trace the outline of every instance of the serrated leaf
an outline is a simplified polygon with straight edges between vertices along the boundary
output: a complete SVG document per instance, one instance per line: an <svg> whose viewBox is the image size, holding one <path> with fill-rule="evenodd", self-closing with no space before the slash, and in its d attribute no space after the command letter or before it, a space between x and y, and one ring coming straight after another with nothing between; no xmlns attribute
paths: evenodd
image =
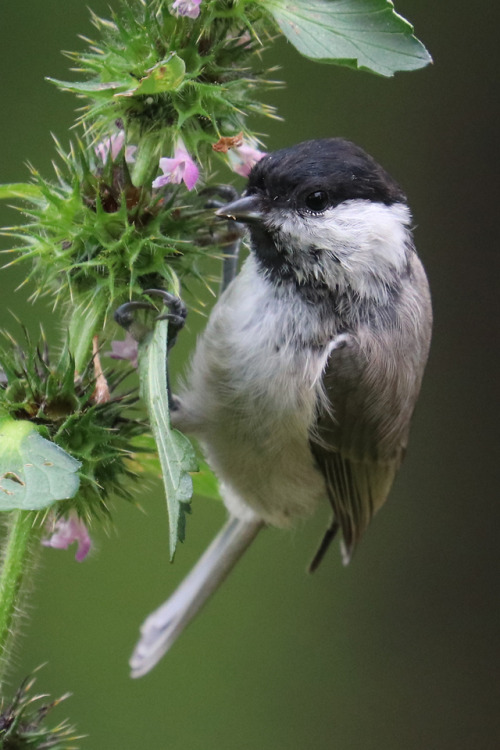
<svg viewBox="0 0 500 750"><path fill-rule="evenodd" d="M25 510L38 510L48 507L57 501L72 498L79 488L79 478L77 472L81 464L54 443L40 436L33 424L27 421L17 421L9 418L0 419L0 511L7 511L16 509Z"/></svg>
<svg viewBox="0 0 500 750"><path fill-rule="evenodd" d="M157 321L153 333L148 333L139 344L139 370L142 396L147 404L151 427L156 443L160 460L167 502L169 527L170 560L174 557L177 541L184 541L185 531L185 515L190 512L190 502L193 492L193 483L189 472L196 471L198 467L193 447L187 437L178 431L171 428L169 416L166 371L168 321Z"/></svg>
<svg viewBox="0 0 500 750"><path fill-rule="evenodd" d="M127 91L115 94L116 97L141 95L150 95L157 94L162 92L176 90L184 80L186 70L184 61L177 54L173 53L170 57L162 61L147 71L147 74L139 80L135 86L129 88Z"/></svg>
<svg viewBox="0 0 500 750"><path fill-rule="evenodd" d="M333 63L369 71L385 76L391 76L397 71L412 70L424 67L433 61L423 44L413 35L413 26L395 12L392 0L266 0L263 6L274 18L284 35L304 56L328 63Z"/></svg>

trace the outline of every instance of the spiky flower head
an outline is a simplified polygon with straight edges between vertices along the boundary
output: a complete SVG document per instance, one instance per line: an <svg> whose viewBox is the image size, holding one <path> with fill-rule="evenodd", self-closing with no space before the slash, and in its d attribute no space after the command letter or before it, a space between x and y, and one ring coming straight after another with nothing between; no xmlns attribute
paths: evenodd
<svg viewBox="0 0 500 750"><path fill-rule="evenodd" d="M52 727L44 726L47 716L70 695L64 695L59 699L48 701L48 695L38 695L31 693L36 679L30 678L23 682L10 702L2 698L0 702L0 747L4 750L39 750L51 748L53 750L76 750L75 742L83 737L74 733L76 729L65 720Z"/></svg>
<svg viewBox="0 0 500 750"><path fill-rule="evenodd" d="M150 166L172 151L177 139L182 138L189 153L204 164L212 157L211 146L222 136L242 132L250 136L247 120L249 115L275 116L274 109L256 99L258 92L275 84L258 72L263 44L256 32L257 27L261 36L268 37L265 15L257 2L226 0L205 0L200 4L167 5L163 0L131 0L109 19L91 16L100 38L84 40L90 44L88 51L68 54L86 80L79 82L53 81L59 86L87 100L81 119L101 138L118 118L122 121L131 141L139 145L132 177L134 185L143 185L155 178Z"/></svg>
<svg viewBox="0 0 500 750"><path fill-rule="evenodd" d="M21 244L6 252L15 253L14 263L31 259L33 267L27 276L37 284L33 299L40 294L53 293L56 305L71 303L71 312L68 319L74 355L79 369L88 355L92 336L102 330L112 311L125 301L141 296L146 288L166 288L178 293L180 287L195 279L205 283L199 262L209 254L217 254L217 247L209 248L218 241L213 214L205 209L206 197L193 191L187 203L187 188L174 182L155 190L151 184L138 188L131 183L125 138L120 133L120 150L112 136L95 150L78 141L67 154L57 143L60 164L56 166L56 181L47 181L32 169L33 183L19 186L16 195L29 203L21 208L28 222L3 231Z"/></svg>
<svg viewBox="0 0 500 750"><path fill-rule="evenodd" d="M134 392L117 393L120 377L115 373L107 373L108 399L99 398L94 364L91 360L87 369L80 374L76 372L74 359L66 344L57 358L51 357L44 341L35 347L28 339L24 347L4 334L0 350L0 414L35 424L40 434L58 445L82 464L80 471L80 489L74 498L59 502L55 508L57 517L69 517L72 512L87 522L97 515L110 516L108 501L111 495L131 500L137 475L134 465L136 455L144 450L140 444L149 433L136 406L137 398Z"/></svg>

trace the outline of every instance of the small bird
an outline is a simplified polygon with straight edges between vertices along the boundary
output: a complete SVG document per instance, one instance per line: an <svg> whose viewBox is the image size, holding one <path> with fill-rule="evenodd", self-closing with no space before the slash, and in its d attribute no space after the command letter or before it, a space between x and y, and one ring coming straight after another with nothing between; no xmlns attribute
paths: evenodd
<svg viewBox="0 0 500 750"><path fill-rule="evenodd" d="M410 212L401 188L377 162L356 145L339 137L308 141L268 154L252 168L244 195L217 210L218 216L247 226L251 251L238 274L221 295L196 346L185 386L173 402L172 425L197 438L217 478L230 519L173 596L144 622L142 636L131 659L133 677L142 675L153 667L218 586L263 526L287 527L313 513L320 503L329 502L333 517L310 568L316 569L337 531L341 531L343 560L347 564L372 518L385 501L406 450L410 422L420 387L431 339L432 313L428 281L413 244Z"/></svg>

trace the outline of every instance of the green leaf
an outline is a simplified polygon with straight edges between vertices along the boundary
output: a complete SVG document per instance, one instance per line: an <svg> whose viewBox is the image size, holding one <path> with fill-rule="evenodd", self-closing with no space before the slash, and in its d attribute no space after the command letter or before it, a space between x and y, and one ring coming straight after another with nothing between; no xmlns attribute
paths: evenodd
<svg viewBox="0 0 500 750"><path fill-rule="evenodd" d="M116 91L129 89L130 84L129 80L123 81L103 82L99 80L94 80L78 82L70 82L58 80L50 77L45 78L63 90L71 92L81 96L85 96L102 97L106 99L110 98Z"/></svg>
<svg viewBox="0 0 500 750"><path fill-rule="evenodd" d="M124 96L147 95L151 95L169 91L176 90L184 80L186 69L184 61L173 52L168 59L162 61L148 70L146 75L139 80L136 85L123 92L114 94L117 97Z"/></svg>
<svg viewBox="0 0 500 750"><path fill-rule="evenodd" d="M194 451L190 441L180 432L171 428L170 424L168 404L166 370L168 321L157 321L153 332L147 333L145 337L139 344L139 370L142 396L147 404L151 427L158 450L166 495L169 521L170 560L174 557L177 541L185 541L185 517L190 511L190 502L193 492L193 483L189 472L196 471L198 467Z"/></svg>
<svg viewBox="0 0 500 750"><path fill-rule="evenodd" d="M304 56L324 62L337 64L369 71L385 76L391 76L397 71L412 70L424 67L433 61L423 44L413 35L413 26L395 12L392 0L265 0L261 6L273 16L284 35Z"/></svg>
<svg viewBox="0 0 500 750"><path fill-rule="evenodd" d="M57 501L74 497L79 487L79 478L77 472L81 464L54 443L41 437L32 423L5 418L0 421L0 510L7 511L16 509L27 510L38 510L48 507Z"/></svg>
<svg viewBox="0 0 500 750"><path fill-rule="evenodd" d="M119 97L129 97L137 95L151 95L178 89L185 77L186 68L183 59L173 52L168 57L147 70L145 75L139 78L130 77L126 79L107 82L99 80L93 80L78 82L63 81L51 78L46 79L62 89L80 95L108 99L112 96Z"/></svg>

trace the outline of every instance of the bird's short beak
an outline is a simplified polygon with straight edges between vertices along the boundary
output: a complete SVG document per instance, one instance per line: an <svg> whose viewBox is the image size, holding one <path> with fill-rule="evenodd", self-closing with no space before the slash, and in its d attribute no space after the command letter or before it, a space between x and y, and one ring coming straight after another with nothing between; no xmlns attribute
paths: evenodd
<svg viewBox="0 0 500 750"><path fill-rule="evenodd" d="M231 219L243 223L254 223L262 221L262 213L259 206L260 202L258 195L245 196L229 203L218 209L215 214L219 217Z"/></svg>

